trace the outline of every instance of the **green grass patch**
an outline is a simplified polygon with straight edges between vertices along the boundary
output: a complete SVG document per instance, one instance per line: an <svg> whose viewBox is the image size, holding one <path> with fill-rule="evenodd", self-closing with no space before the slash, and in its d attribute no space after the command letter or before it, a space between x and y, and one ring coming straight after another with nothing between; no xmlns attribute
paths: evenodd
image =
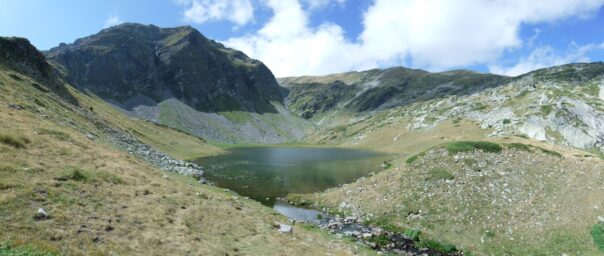
<svg viewBox="0 0 604 256"><path fill-rule="evenodd" d="M447 170L443 168L432 168L428 173L427 181L428 180L450 180L454 179L454 175L450 172Z"/></svg>
<svg viewBox="0 0 604 256"><path fill-rule="evenodd" d="M405 161L407 164L411 164L418 160L419 158L424 156L426 154L425 152L421 152L406 159Z"/></svg>
<svg viewBox="0 0 604 256"><path fill-rule="evenodd" d="M478 141L459 141L455 142L445 143L445 149L451 154L455 154L455 153L472 151L477 150L481 150L485 152L499 152L503 149L499 144L490 142Z"/></svg>
<svg viewBox="0 0 604 256"><path fill-rule="evenodd" d="M40 251L29 247L23 246L11 246L10 243L6 242L1 245L0 246L0 256L51 256L56 254L52 254L54 253Z"/></svg>
<svg viewBox="0 0 604 256"><path fill-rule="evenodd" d="M408 158L407 158L405 162L408 164L412 164L414 162L418 160L419 156L418 155L414 155L412 156Z"/></svg>
<svg viewBox="0 0 604 256"><path fill-rule="evenodd" d="M403 234L410 239L415 241L419 241L419 239L421 232L419 229L407 229Z"/></svg>
<svg viewBox="0 0 604 256"><path fill-rule="evenodd" d="M18 149L23 148L25 148L26 144L30 143L30 140L24 137L19 137L7 134L0 134L0 143L11 146Z"/></svg>
<svg viewBox="0 0 604 256"><path fill-rule="evenodd" d="M602 222L599 223L594 225L593 226L591 230L591 234L594 242L599 249L600 251L604 252L604 223L600 223Z"/></svg>
<svg viewBox="0 0 604 256"><path fill-rule="evenodd" d="M421 248L428 248L447 254L456 252L457 250L456 246L452 244L448 243L441 242L434 240L424 240L426 241L421 241L417 243L417 246Z"/></svg>

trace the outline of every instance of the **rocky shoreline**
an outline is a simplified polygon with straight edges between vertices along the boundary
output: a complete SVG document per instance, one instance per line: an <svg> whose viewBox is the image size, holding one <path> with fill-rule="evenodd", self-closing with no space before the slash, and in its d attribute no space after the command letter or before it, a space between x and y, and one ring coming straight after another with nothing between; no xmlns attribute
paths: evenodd
<svg viewBox="0 0 604 256"><path fill-rule="evenodd" d="M366 245L377 251L385 253L394 253L399 255L412 256L418 255L423 256L453 256L464 255L463 252L457 251L450 253L444 253L434 249L419 246L417 238L409 237L404 234L384 230L383 228L364 224L360 218L351 216L342 218L343 217L326 215L322 217L320 221L316 222L309 222L321 228L328 231L338 237L349 237L354 239L358 242Z"/></svg>
<svg viewBox="0 0 604 256"><path fill-rule="evenodd" d="M159 151L154 149L150 146L139 141L135 138L128 134L109 127L104 127L104 130L108 136L109 141L116 147L121 149L138 158L151 164L156 167L165 171L177 173L179 174L193 177L197 179L202 183L206 184L208 181L203 176L204 173L202 167L196 164L185 161L175 159Z"/></svg>

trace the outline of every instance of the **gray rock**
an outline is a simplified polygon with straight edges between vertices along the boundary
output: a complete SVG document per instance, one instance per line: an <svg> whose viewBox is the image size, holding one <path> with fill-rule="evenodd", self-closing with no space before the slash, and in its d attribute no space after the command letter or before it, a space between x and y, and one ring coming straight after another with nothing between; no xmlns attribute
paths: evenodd
<svg viewBox="0 0 604 256"><path fill-rule="evenodd" d="M21 110L24 108L19 105L12 103L10 103L7 105L9 109L20 110Z"/></svg>
<svg viewBox="0 0 604 256"><path fill-rule="evenodd" d="M39 208L35 215L33 216L34 220L38 221L47 220L51 218L51 215L46 212L43 208Z"/></svg>

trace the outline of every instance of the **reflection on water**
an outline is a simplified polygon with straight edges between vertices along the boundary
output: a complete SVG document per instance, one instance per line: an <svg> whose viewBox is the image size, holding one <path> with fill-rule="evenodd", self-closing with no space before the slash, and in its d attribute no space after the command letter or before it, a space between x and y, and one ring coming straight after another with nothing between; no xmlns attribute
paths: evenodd
<svg viewBox="0 0 604 256"><path fill-rule="evenodd" d="M275 198L284 196L290 193L310 193L319 191L342 184L349 183L360 177L372 172L381 170L383 162L392 158L390 155L369 151L335 148L265 147L232 148L229 154L199 159L196 162L204 167L205 175L209 180L216 182L218 186L228 188L235 191L241 195L249 197L270 206L275 205Z"/></svg>

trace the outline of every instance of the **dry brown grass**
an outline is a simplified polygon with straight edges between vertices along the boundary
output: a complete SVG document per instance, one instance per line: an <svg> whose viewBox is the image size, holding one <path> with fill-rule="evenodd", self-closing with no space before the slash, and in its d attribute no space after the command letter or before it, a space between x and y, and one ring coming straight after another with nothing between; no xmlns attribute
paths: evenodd
<svg viewBox="0 0 604 256"><path fill-rule="evenodd" d="M200 185L194 179L160 171L125 153L116 150L101 141L88 140L83 130L101 134L86 118L61 106L58 101L38 92L31 91L21 82L11 80L6 71L0 70L0 131L29 139L27 146L20 149L0 143L0 241L11 241L16 245L24 244L45 251L73 255L186 255L324 255L329 253L334 255L363 254L371 253L366 248L296 224L293 235L281 235L273 226L274 222L288 223L284 217L258 203L215 187ZM178 132L166 133L144 123L132 124L125 117L106 109L97 102L93 104L96 112L108 111L104 116L112 115L112 121L126 129L152 129L160 133L147 137L146 141L155 141L155 146L167 141ZM208 147L200 141L182 141L157 147L173 147L172 154L183 158L190 155L181 147L189 144L200 150ZM36 222L33 217L38 208L44 208L53 218ZM6 108L8 103L17 103L26 106L25 111ZM54 136L40 132L40 128L60 132L62 136ZM46 105L42 110L36 108L33 99L37 99ZM209 152L195 152L203 155ZM83 100L84 106L90 102Z"/></svg>

